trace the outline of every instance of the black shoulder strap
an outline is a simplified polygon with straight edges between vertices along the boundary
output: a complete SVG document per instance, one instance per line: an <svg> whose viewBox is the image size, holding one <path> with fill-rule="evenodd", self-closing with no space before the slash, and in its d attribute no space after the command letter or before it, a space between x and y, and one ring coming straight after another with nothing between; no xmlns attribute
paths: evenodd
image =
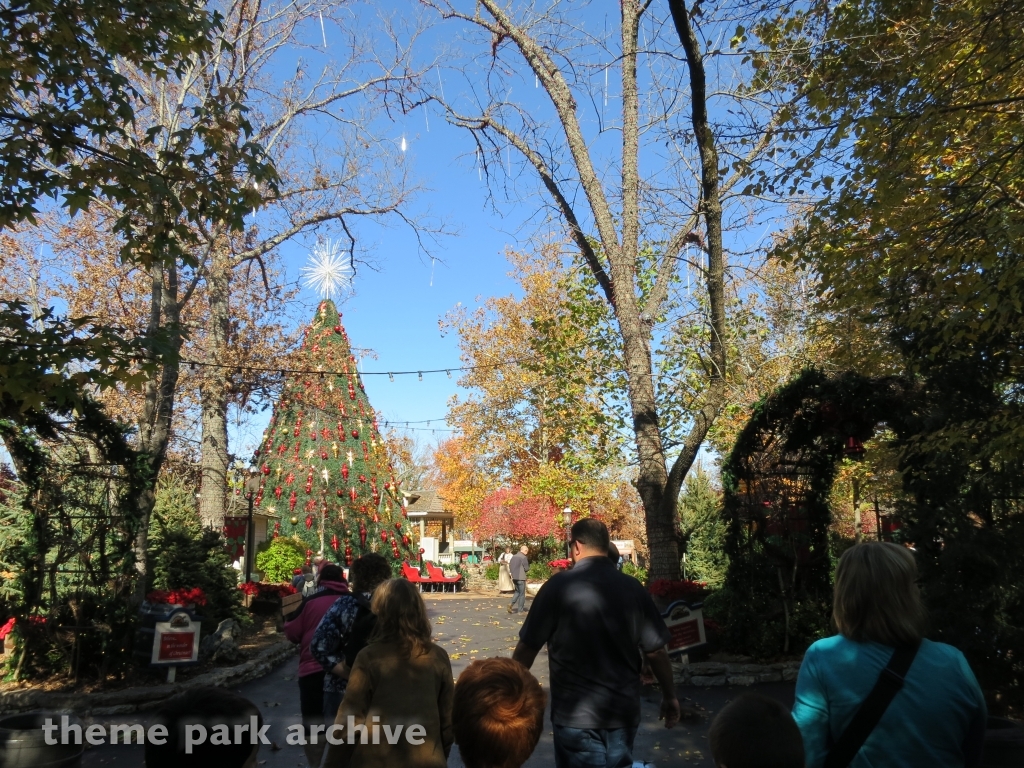
<svg viewBox="0 0 1024 768"><path fill-rule="evenodd" d="M915 646L896 648L869 694L862 703L851 721L830 750L823 764L824 768L847 768L879 721L890 704L903 685L905 677L914 660L919 646Z"/></svg>

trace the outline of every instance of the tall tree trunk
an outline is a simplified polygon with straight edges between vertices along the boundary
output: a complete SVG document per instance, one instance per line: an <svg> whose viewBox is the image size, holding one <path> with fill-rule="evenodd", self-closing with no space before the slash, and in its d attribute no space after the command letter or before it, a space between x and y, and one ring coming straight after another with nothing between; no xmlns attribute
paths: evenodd
<svg viewBox="0 0 1024 768"><path fill-rule="evenodd" d="M147 331L150 341L149 353L151 360L157 357L157 338L161 333L167 337L167 354L163 358L157 372L146 384L144 406L139 425L138 450L148 475L148 486L137 498L136 507L138 528L135 535L134 552L137 579L131 601L132 607L138 607L144 600L148 570L147 550L149 521L156 501L156 482L165 457L171 433L175 390L179 376L179 355L182 343L176 264L165 265L158 261L150 267L151 289L151 310Z"/></svg>
<svg viewBox="0 0 1024 768"><path fill-rule="evenodd" d="M674 500L665 497L669 476L659 423L650 344L651 327L641 316L635 289L635 271L639 249L639 101L637 81L637 50L639 26L642 10L638 0L623 0L621 4L622 32L623 143L622 148L622 243L619 249L609 249L614 295L614 308L620 331L639 466L636 486L643 503L650 558L649 571L652 578L679 579L680 555Z"/></svg>
<svg viewBox="0 0 1024 768"><path fill-rule="evenodd" d="M212 364L204 369L201 390L201 424L202 428L201 463L200 515L204 525L219 530L222 526L227 503L227 484L230 459L227 426L228 388L229 372ZM229 300L231 268L229 251L215 247L211 253L210 264L206 279L209 299L208 342L205 353L206 363L223 364L227 347L230 323L230 309Z"/></svg>

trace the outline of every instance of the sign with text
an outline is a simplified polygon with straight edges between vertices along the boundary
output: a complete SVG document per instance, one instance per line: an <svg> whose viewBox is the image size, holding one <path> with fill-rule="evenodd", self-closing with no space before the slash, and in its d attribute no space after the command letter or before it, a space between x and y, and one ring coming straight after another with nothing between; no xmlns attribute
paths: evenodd
<svg viewBox="0 0 1024 768"><path fill-rule="evenodd" d="M691 606L681 600L671 604L662 615L671 634L671 638L667 647L669 654L682 653L706 643L706 638L701 605Z"/></svg>
<svg viewBox="0 0 1024 768"><path fill-rule="evenodd" d="M169 621L155 623L155 633L151 660L151 664L178 664L194 662L198 659L200 627L199 622L194 621L184 612L179 612L172 615Z"/></svg>

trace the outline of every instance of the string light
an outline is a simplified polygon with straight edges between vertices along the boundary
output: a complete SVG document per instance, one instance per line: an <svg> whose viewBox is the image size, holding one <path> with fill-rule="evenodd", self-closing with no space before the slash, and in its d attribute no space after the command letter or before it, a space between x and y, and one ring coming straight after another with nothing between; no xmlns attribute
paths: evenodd
<svg viewBox="0 0 1024 768"><path fill-rule="evenodd" d="M389 371L388 375L391 382L393 382L395 381L394 374L390 372Z"/></svg>
<svg viewBox="0 0 1024 768"><path fill-rule="evenodd" d="M419 372L418 373L418 379L419 381L423 381L423 372L421 371Z"/></svg>

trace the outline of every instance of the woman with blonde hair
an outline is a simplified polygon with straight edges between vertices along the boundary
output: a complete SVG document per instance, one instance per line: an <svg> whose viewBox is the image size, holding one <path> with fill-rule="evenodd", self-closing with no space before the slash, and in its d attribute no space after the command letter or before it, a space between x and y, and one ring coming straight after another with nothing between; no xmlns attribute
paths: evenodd
<svg viewBox="0 0 1024 768"><path fill-rule="evenodd" d="M883 768L888 767L968 768L979 763L987 713L982 692L962 653L951 646L923 639L926 617L917 585L917 569L912 552L892 543L873 542L854 546L841 555L835 577L833 619L839 634L816 642L807 650L798 677L793 715L803 736L807 768Z"/></svg>
<svg viewBox="0 0 1024 768"><path fill-rule="evenodd" d="M374 593L370 606L377 619L369 644L357 654L348 679L347 689L335 720L334 735L323 764L325 768L385 768L395 766L406 768L445 768L453 740L452 709L454 686L451 664L447 652L431 641L431 627L421 595L411 583L403 579L392 579L381 584Z"/></svg>

